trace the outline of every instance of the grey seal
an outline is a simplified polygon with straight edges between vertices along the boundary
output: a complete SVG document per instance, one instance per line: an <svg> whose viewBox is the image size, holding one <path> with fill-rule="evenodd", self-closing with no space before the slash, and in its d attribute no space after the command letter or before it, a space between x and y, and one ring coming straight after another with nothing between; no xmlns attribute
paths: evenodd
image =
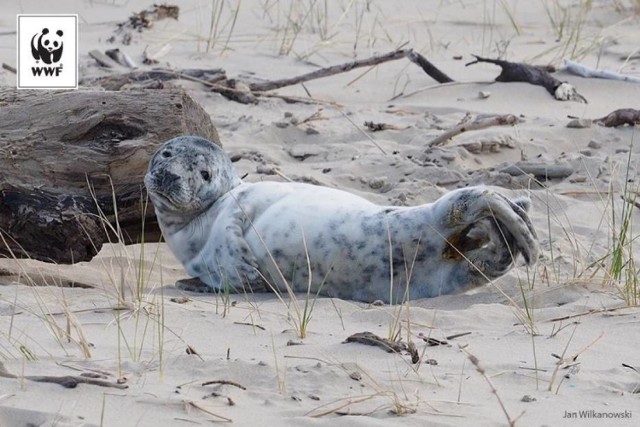
<svg viewBox="0 0 640 427"><path fill-rule="evenodd" d="M389 303L453 293L487 283L509 271L520 254L528 265L536 263L539 250L535 231L527 215L531 202L526 198L509 199L500 193L483 186L470 187L451 191L432 203L412 207L380 206L348 192L310 184L269 182L246 183L238 176L229 158L221 148L206 139L193 136L181 136L168 141L159 148L150 161L145 183L166 242L193 280L182 282L212 290L227 289L254 291L266 290L303 292L368 302L379 300Z"/></svg>

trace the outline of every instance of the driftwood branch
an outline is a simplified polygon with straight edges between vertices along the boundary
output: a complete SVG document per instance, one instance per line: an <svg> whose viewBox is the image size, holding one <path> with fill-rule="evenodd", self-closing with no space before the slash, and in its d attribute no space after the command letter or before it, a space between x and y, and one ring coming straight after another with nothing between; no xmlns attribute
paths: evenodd
<svg viewBox="0 0 640 427"><path fill-rule="evenodd" d="M0 253L9 256L28 257L61 263L89 260L111 236L105 234L104 221L121 230L126 243L158 240L159 232L152 206L147 206L143 180L150 157L161 144L172 137L184 134L199 135L213 141L220 141L208 114L182 90L137 90L117 92L93 91L20 91L3 88L0 92L0 121L3 131L0 135L0 233Z"/></svg>
<svg viewBox="0 0 640 427"><path fill-rule="evenodd" d="M261 82L252 83L248 85L252 92L263 92L297 84L316 79L330 76L350 71L356 68L378 65L382 63L404 58L408 58L413 62L420 66L426 73L440 83L453 81L421 55L412 49L401 50L403 49L380 55L376 55L368 58L357 60L351 62L327 67L316 70L312 72L291 78Z"/></svg>
<svg viewBox="0 0 640 427"><path fill-rule="evenodd" d="M532 175L539 179L549 180L550 179L562 179L568 177L573 174L574 170L569 164L550 164L539 162L521 161L500 170L500 172L508 174L512 176L528 175Z"/></svg>
<svg viewBox="0 0 640 427"><path fill-rule="evenodd" d="M231 100L246 104L253 104L258 102L258 97L279 97L288 102L303 102L304 100L297 98L278 95L267 93L273 90L306 82L312 80L347 72L357 68L374 66L382 63L400 59L407 58L419 66L430 76L440 83L450 82L454 81L446 75L419 53L411 49L400 49L390 52L342 64L326 67L294 77L276 80L251 82L233 78L227 78L223 69L207 70L206 75L194 75L194 71L203 71L201 70L167 70L159 69L148 71L136 71L117 75L102 77L93 81L108 90L118 90L129 83L153 80L182 79L200 82L215 92L219 93ZM122 67L106 55L93 50L90 55L103 66Z"/></svg>
<svg viewBox="0 0 640 427"><path fill-rule="evenodd" d="M386 62L406 57L409 50L397 50L388 53L346 63L322 68L305 74L290 78L261 82L251 83L249 87L251 91L268 91L305 82L316 79L330 76L350 71L357 68L377 65Z"/></svg>
<svg viewBox="0 0 640 427"><path fill-rule="evenodd" d="M567 59L565 59L563 64L566 71L572 74L587 78L598 78L636 83L640 83L640 78L635 76L623 74L617 72L604 70L597 70Z"/></svg>
<svg viewBox="0 0 640 427"><path fill-rule="evenodd" d="M390 340L380 337L373 333L369 332L362 332L360 333L356 333L346 338L345 343L359 343L367 345L376 346L382 348L388 352L400 353L409 349L405 343Z"/></svg>
<svg viewBox="0 0 640 427"><path fill-rule="evenodd" d="M14 379L20 378L35 382L52 383L60 385L66 388L75 388L79 384L86 384L104 387L120 389L127 389L128 385L115 383L104 380L81 376L31 376L31 375L19 377L8 372L2 362L0 362L0 377Z"/></svg>
<svg viewBox="0 0 640 427"><path fill-rule="evenodd" d="M467 66L479 63L488 63L500 66L502 70L500 75L494 81L501 82L524 82L544 87L551 95L558 100L567 101L567 100L587 103L587 100L575 90L573 86L557 79L550 74L545 67L540 67L522 63L516 63L503 60L484 58L476 55L472 55L477 59L466 64Z"/></svg>
<svg viewBox="0 0 640 427"><path fill-rule="evenodd" d="M599 118L594 120L595 123L599 123L606 127L614 127L621 126L627 124L630 126L634 126L640 124L640 111L632 108L625 108L616 110L606 116Z"/></svg>
<svg viewBox="0 0 640 427"><path fill-rule="evenodd" d="M441 144L453 137L465 132L474 130L478 130L494 126L510 126L515 124L519 121L515 115L509 114L507 115L501 115L486 117L477 117L474 121L462 123L447 131L443 134L430 141L427 145L432 146Z"/></svg>
<svg viewBox="0 0 640 427"><path fill-rule="evenodd" d="M208 86L213 86L218 82L226 79L226 72L222 69L188 69L176 70L160 68L156 68L149 70L143 70L133 71L121 74L110 75L91 80L80 82L84 84L96 84L108 90L120 90L124 86L128 84L141 83L149 81L165 81L179 79L188 80L198 82Z"/></svg>

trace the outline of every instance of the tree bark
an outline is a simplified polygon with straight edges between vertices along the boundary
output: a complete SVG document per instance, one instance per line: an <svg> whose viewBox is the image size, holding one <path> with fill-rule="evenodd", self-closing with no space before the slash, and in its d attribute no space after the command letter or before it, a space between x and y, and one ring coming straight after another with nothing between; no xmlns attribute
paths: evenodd
<svg viewBox="0 0 640 427"><path fill-rule="evenodd" d="M146 197L143 180L150 157L163 142L178 135L189 134L201 136L220 145L218 135L207 113L182 90L159 90L111 92L85 91L19 91L12 89L0 89L0 234L0 253L10 256L27 257L61 263L77 262L91 259L105 242L118 236L104 232L111 227L121 230L125 242L157 241L160 235L150 201L145 213ZM100 219L102 214L108 223Z"/></svg>

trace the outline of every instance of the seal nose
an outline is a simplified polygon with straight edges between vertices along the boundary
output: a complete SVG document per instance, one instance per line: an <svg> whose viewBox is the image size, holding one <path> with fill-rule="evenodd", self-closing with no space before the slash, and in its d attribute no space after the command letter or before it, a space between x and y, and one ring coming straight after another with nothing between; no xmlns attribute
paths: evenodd
<svg viewBox="0 0 640 427"><path fill-rule="evenodd" d="M156 177L157 183L158 182L160 187L163 188L169 188L174 184L180 179L179 175L166 171L165 172Z"/></svg>

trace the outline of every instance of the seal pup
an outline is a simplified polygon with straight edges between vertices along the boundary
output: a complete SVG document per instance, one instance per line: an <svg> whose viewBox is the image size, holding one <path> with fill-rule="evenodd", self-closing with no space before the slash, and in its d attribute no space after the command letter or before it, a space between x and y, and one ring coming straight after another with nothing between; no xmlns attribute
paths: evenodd
<svg viewBox="0 0 640 427"><path fill-rule="evenodd" d="M182 136L167 141L152 157L145 180L164 238L189 275L196 279L177 282L186 289L202 291L203 286L209 289L262 290L305 292L366 302L381 300L388 303L452 293L485 283L507 273L520 253L529 266L536 262L539 250L535 231L526 213L530 205L528 198L510 199L482 185L451 191L432 203L413 207L379 206L353 194L336 189L301 183L260 182L247 184L241 180L224 151L208 140L193 136Z"/></svg>

